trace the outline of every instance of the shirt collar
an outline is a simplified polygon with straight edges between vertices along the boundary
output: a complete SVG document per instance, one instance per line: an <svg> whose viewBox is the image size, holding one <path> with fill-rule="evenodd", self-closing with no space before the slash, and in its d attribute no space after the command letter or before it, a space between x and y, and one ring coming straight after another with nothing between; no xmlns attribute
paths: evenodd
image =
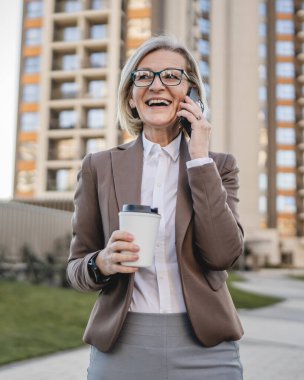
<svg viewBox="0 0 304 380"><path fill-rule="evenodd" d="M147 158L153 150L159 151L163 150L164 151L171 157L173 161L176 161L179 155L180 146L181 138L181 133L170 143L166 146L164 147L160 147L160 145L155 143L154 143L146 138L144 133L143 131L142 135L144 154L144 158Z"/></svg>

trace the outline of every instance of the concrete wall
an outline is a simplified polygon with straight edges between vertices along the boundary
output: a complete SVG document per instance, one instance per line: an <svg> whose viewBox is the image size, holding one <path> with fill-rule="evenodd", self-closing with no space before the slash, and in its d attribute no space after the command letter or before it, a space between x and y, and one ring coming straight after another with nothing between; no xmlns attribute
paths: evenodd
<svg viewBox="0 0 304 380"><path fill-rule="evenodd" d="M11 260L16 261L20 260L20 251L23 245L29 245L37 256L42 256L47 252L52 252L54 248L54 241L58 238L62 238L71 233L71 221L72 213L70 212L51 209L14 202L0 202L0 250L8 253ZM68 256L68 251L66 255Z"/></svg>
<svg viewBox="0 0 304 380"><path fill-rule="evenodd" d="M210 58L211 76L211 117L213 129L212 136L212 150L232 153L236 157L240 170L240 216L246 232L254 231L259 228L258 199L258 112L258 89L259 85L258 72L259 59L258 54L259 35L258 30L259 19L258 10L258 0L213 0L211 10L211 54Z"/></svg>

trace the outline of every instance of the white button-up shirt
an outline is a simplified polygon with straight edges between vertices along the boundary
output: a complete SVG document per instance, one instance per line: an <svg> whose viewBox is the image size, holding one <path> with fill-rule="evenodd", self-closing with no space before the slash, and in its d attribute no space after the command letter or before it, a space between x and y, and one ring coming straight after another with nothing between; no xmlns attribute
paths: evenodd
<svg viewBox="0 0 304 380"><path fill-rule="evenodd" d="M186 311L182 290L180 275L177 260L175 242L175 216L179 167L179 151L181 138L181 134L168 145L163 147L146 139L142 133L144 152L143 171L141 189L141 204L153 207L157 207L161 217L159 230L156 245L153 265L146 268L140 268L135 274L135 280L133 294L131 304L129 310L133 312L150 313L181 313ZM187 168L212 162L211 158L202 158L187 162Z"/></svg>

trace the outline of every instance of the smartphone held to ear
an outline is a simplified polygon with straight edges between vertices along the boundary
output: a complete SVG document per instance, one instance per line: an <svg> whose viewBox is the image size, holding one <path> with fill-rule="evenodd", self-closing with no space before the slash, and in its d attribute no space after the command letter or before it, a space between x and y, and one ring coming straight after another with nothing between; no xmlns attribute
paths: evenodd
<svg viewBox="0 0 304 380"><path fill-rule="evenodd" d="M188 90L187 95L195 102L199 102L201 106L202 110L203 113L204 111L204 105L199 96L199 94L196 88L192 87ZM180 117L180 122L187 133L190 138L191 136L191 130L192 132L191 123L184 117Z"/></svg>

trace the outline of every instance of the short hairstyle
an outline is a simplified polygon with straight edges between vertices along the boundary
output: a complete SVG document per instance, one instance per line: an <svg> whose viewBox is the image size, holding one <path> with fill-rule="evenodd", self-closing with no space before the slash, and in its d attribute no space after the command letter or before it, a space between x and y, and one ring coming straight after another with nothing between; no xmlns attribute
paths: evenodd
<svg viewBox="0 0 304 380"><path fill-rule="evenodd" d="M206 109L207 108L206 91L202 81L198 65L195 59L188 49L172 37L166 36L159 36L155 37L152 37L135 50L135 52L131 55L122 69L120 83L118 89L118 106L117 115L118 121L122 129L125 129L133 136L140 134L143 128L141 120L133 113L129 103L131 96L133 85L131 74L137 67L141 60L150 53L159 50L166 50L178 53L184 57L186 61L186 70L191 82L197 89Z"/></svg>

